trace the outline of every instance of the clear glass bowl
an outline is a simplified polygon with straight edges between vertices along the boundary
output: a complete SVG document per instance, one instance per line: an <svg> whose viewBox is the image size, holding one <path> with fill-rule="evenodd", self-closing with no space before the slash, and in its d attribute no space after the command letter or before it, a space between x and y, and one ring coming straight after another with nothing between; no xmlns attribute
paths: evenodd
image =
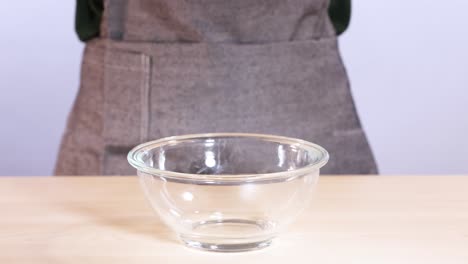
<svg viewBox="0 0 468 264"><path fill-rule="evenodd" d="M129 163L138 170L141 184L148 199L163 221L178 234L182 241L190 247L214 251L244 251L262 248L270 245L273 238L295 219L299 212L307 205L319 176L319 170L328 160L328 152L318 145L298 139L269 135L234 133L214 133L170 137L138 145L128 155Z"/></svg>

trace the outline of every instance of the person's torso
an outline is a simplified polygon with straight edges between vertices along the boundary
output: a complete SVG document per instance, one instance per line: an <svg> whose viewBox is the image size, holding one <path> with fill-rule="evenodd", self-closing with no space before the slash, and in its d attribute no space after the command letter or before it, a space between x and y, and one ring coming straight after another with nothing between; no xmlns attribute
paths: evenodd
<svg viewBox="0 0 468 264"><path fill-rule="evenodd" d="M134 0L130 1L107 1L105 9L105 19L107 27L104 27L103 35L116 40L147 42L208 42L253 43L261 43L316 39L334 36L335 33L328 17L328 0L275 0L261 1L241 0L231 1L209 0Z"/></svg>

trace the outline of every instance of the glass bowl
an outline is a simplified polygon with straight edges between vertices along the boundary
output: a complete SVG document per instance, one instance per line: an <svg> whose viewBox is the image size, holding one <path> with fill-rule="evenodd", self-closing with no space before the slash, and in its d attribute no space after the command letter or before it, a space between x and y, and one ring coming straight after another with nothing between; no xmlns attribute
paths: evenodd
<svg viewBox="0 0 468 264"><path fill-rule="evenodd" d="M134 148L128 155L128 162L137 169L141 184L147 198L165 224L177 233L180 238L187 246L205 250L231 252L252 250L267 247L275 237L291 223L307 204L311 197L319 176L319 170L328 160L328 152L318 145L298 139L270 135L235 133L212 133L170 137L142 144Z"/></svg>

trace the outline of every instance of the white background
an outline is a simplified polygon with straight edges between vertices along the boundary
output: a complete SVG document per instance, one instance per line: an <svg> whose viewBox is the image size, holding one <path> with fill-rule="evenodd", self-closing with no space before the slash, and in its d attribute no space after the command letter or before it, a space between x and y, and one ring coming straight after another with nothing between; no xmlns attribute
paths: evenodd
<svg viewBox="0 0 468 264"><path fill-rule="evenodd" d="M466 16L468 1L459 0L437 1L392 1L354 0L351 28L340 38L341 51L350 76L353 92L361 119L375 153L382 174L468 174L468 23ZM11 1L0 12L0 175L51 175L66 118L78 88L80 59L83 46L74 34L74 1Z"/></svg>

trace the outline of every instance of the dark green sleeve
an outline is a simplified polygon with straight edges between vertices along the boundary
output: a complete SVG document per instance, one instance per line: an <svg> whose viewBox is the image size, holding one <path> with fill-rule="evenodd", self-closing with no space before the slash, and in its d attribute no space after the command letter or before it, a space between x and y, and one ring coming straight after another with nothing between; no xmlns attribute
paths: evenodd
<svg viewBox="0 0 468 264"><path fill-rule="evenodd" d="M85 41L90 39L99 35L100 23L102 17L103 7L103 0L77 0L76 5L75 30L80 40ZM328 12L337 34L338 35L344 32L349 25L351 10L351 0L330 0Z"/></svg>
<svg viewBox="0 0 468 264"><path fill-rule="evenodd" d="M339 35L345 31L349 25L350 21L351 13L351 0L330 0L330 4L328 10L329 16L334 26L337 35Z"/></svg>
<svg viewBox="0 0 468 264"><path fill-rule="evenodd" d="M99 35L100 23L102 15L103 9L103 0L77 0L76 4L75 23L75 29L78 36L81 41L85 41L90 39Z"/></svg>

